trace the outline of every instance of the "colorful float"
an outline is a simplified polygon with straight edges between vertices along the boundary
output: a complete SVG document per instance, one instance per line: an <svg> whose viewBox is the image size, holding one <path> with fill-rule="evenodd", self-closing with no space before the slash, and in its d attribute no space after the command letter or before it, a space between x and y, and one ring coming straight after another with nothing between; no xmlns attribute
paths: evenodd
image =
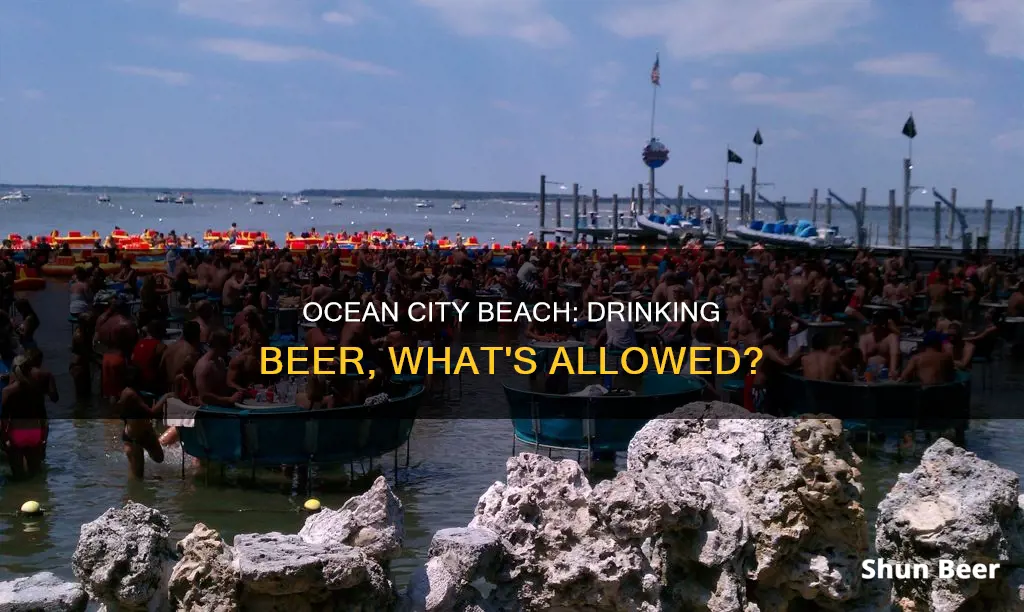
<svg viewBox="0 0 1024 612"><path fill-rule="evenodd" d="M16 266L16 276L13 285L14 291L34 291L44 289L46 284L45 279L41 278L37 270L18 263Z"/></svg>

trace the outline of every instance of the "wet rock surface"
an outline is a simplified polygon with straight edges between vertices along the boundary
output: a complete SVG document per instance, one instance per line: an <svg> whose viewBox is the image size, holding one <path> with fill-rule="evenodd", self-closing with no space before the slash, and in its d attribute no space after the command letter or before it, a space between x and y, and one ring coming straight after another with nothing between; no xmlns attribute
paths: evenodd
<svg viewBox="0 0 1024 612"><path fill-rule="evenodd" d="M72 569L91 599L117 610L166 610L167 581L175 560L174 550L170 539L170 523L166 516L141 504L130 502L122 508L112 508L95 520L82 526L79 542L72 559Z"/></svg>
<svg viewBox="0 0 1024 612"><path fill-rule="evenodd" d="M984 460L944 439L940 439L925 452L919 466L909 474L903 474L879 506L875 542L878 556L893 564L925 564L929 569L929 577L922 579L892 581L892 601L905 610L1024 609L1020 567L1024 565L1024 522L1017 474ZM1001 564L993 579L941 577L938 572L940 559L958 564Z"/></svg>
<svg viewBox="0 0 1024 612"><path fill-rule="evenodd" d="M379 476L368 492L347 500L339 510L324 509L308 518L299 533L300 538L310 543L330 545L338 544L357 547L377 562L386 563L400 555L404 534L404 522L401 502L391 489L385 477Z"/></svg>
<svg viewBox="0 0 1024 612"><path fill-rule="evenodd" d="M43 572L34 575L0 583L0 612L81 612L87 609L88 597L81 585L61 579L49 572Z"/></svg>

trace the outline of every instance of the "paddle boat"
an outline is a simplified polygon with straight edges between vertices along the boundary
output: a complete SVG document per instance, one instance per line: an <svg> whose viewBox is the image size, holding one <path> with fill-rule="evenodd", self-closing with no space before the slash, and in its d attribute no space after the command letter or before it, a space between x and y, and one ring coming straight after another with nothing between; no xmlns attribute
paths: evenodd
<svg viewBox="0 0 1024 612"><path fill-rule="evenodd" d="M837 227L817 227L809 221L801 220L794 224L788 224L784 222L767 222L756 220L747 225L739 225L733 230L736 236L741 239L766 245L809 248L848 248L853 246L853 241L840 235Z"/></svg>
<svg viewBox="0 0 1024 612"><path fill-rule="evenodd" d="M264 406L239 404L236 408L204 406L178 425L182 450L182 475L184 471L185 454L214 463L225 465L249 466L254 478L256 467L277 467L283 465L302 465L310 469L314 465L339 465L394 453L396 470L398 449L409 442L418 406L423 394L423 385L415 385L402 395L382 403L313 410L296 406Z"/></svg>
<svg viewBox="0 0 1024 612"><path fill-rule="evenodd" d="M686 375L660 376L654 373L644 374L640 393L593 395L569 395L542 393L504 385L514 431L513 452L517 441L535 449L568 450L604 453L626 451L633 436L649 421L688 403L700 400L707 384L703 379Z"/></svg>
<svg viewBox="0 0 1024 612"><path fill-rule="evenodd" d="M13 283L13 289L16 291L32 291L44 289L46 285L46 281L41 277L36 269L28 267L22 264L16 264L16 277Z"/></svg>

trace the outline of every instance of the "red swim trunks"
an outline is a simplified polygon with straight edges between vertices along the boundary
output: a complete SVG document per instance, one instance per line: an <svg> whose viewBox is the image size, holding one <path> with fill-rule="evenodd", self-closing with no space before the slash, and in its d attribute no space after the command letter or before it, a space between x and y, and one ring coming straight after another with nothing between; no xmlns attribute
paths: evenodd
<svg viewBox="0 0 1024 612"><path fill-rule="evenodd" d="M8 438L12 447L18 449L31 449L41 447L45 441L44 429L40 428L32 429L13 429L8 432Z"/></svg>
<svg viewBox="0 0 1024 612"><path fill-rule="evenodd" d="M125 380L127 363L125 357L121 354L112 352L104 354L102 362L102 393L104 397L113 398L119 398L125 387Z"/></svg>

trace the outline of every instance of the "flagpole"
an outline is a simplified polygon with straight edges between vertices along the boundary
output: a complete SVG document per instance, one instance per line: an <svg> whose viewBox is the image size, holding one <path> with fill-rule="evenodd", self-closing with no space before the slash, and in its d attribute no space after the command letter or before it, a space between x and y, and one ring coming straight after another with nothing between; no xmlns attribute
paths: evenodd
<svg viewBox="0 0 1024 612"><path fill-rule="evenodd" d="M657 92L659 85L652 79L652 104L650 130L650 138L654 140L655 134L655 125L656 103ZM660 58L655 61L660 64ZM660 68L659 70L659 82L660 80Z"/></svg>

